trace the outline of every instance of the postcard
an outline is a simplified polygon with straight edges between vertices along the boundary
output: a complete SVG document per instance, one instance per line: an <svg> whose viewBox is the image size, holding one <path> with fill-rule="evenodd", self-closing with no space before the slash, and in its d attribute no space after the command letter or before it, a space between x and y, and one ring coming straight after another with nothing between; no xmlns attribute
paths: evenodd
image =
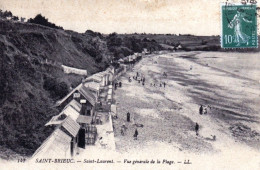
<svg viewBox="0 0 260 170"><path fill-rule="evenodd" d="M260 5L256 0L134 0L1 0L0 5L0 169L56 169L194 169L217 170L260 169L260 60L259 31Z"/></svg>

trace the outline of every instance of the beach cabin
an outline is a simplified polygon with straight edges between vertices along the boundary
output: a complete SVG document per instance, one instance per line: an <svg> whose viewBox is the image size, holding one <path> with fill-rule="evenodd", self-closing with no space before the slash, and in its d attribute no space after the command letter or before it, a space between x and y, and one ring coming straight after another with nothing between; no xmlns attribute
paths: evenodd
<svg viewBox="0 0 260 170"><path fill-rule="evenodd" d="M39 159L44 158L55 158L59 157L66 158L70 158L71 156L71 145L72 137L67 134L60 129L58 128L51 134L33 154L32 159L37 158Z"/></svg>
<svg viewBox="0 0 260 170"><path fill-rule="evenodd" d="M102 77L99 75L95 74L91 76L86 78L84 81L85 82L92 82L101 83L102 81Z"/></svg>
<svg viewBox="0 0 260 170"><path fill-rule="evenodd" d="M108 76L106 71L104 71L102 72L96 73L95 75L100 77L101 79L100 86L103 87L107 85L108 85Z"/></svg>
<svg viewBox="0 0 260 170"><path fill-rule="evenodd" d="M98 97L100 94L100 83L95 82L91 81L92 82L85 82L83 83L84 87L88 89L88 90L92 92L92 94Z"/></svg>
<svg viewBox="0 0 260 170"><path fill-rule="evenodd" d="M104 81L105 86L109 85L109 74L107 70L105 70L106 71L103 71L104 79L105 83Z"/></svg>
<svg viewBox="0 0 260 170"><path fill-rule="evenodd" d="M33 157L37 158L56 157L62 157L60 156L67 158L75 155L75 148L77 147L78 139L78 134L80 129L80 125L75 121L75 117L71 117L70 115L66 117L59 123L59 124L55 130L43 143L35 152L33 156Z"/></svg>
<svg viewBox="0 0 260 170"><path fill-rule="evenodd" d="M82 106L81 104L74 99L72 100L66 105L64 109L69 106L70 106L76 110L76 111L80 113Z"/></svg>
<svg viewBox="0 0 260 170"><path fill-rule="evenodd" d="M80 129L80 125L69 116L62 122L62 123L59 128L68 135L72 138L70 144L70 152L71 156L74 156L75 154L75 148L77 147L78 139L78 133Z"/></svg>
<svg viewBox="0 0 260 170"><path fill-rule="evenodd" d="M107 102L108 104L112 104L112 95L109 95L108 93L107 98Z"/></svg>
<svg viewBox="0 0 260 170"><path fill-rule="evenodd" d="M76 121L80 114L79 112L70 105L67 105L61 113L55 116L53 116L49 122L45 124L45 126L54 125L59 125L68 117L69 117L75 121Z"/></svg>
<svg viewBox="0 0 260 170"><path fill-rule="evenodd" d="M111 106L110 113L112 117L117 117L117 108L115 104L111 104Z"/></svg>
<svg viewBox="0 0 260 170"><path fill-rule="evenodd" d="M106 69L106 70L108 77L108 78L109 84L108 82L109 85L112 84L112 83L114 76L115 71L114 67L111 66Z"/></svg>
<svg viewBox="0 0 260 170"><path fill-rule="evenodd" d="M82 105L81 106L80 115L93 116L95 111L95 105L97 101L97 96L96 96L86 87L81 83L81 84L74 89L66 96L61 100L56 103L56 106L59 107L63 108L73 100L73 99Z"/></svg>

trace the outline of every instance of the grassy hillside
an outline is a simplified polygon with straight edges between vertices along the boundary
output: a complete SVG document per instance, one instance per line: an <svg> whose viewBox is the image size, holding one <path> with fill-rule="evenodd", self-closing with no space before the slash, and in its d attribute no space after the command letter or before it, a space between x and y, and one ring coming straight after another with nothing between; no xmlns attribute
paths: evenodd
<svg viewBox="0 0 260 170"><path fill-rule="evenodd" d="M253 52L260 51L260 47L256 48L240 49L221 49L220 44L220 36L203 36L185 35L165 34L131 34L125 35L127 34L122 34L119 36L126 37L133 37L137 39L152 41L154 41L160 44L164 49L168 49L170 50L175 46L179 46L177 45L181 44L183 48L183 50L188 51L224 51L237 52L235 51L242 52ZM260 40L260 36L259 35L258 40L259 41Z"/></svg>

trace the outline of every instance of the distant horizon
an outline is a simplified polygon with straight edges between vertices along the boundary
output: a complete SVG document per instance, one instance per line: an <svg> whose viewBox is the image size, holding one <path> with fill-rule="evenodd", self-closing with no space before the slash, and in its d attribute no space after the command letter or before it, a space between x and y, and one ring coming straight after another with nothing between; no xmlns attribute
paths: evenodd
<svg viewBox="0 0 260 170"><path fill-rule="evenodd" d="M76 0L40 0L36 1L22 0L2 0L0 3L0 9L11 11L14 15L28 19L33 18L38 14L41 14L47 18L51 22L62 27L66 30L71 30L79 33L83 33L87 30L91 30L95 32L99 32L103 34L110 34L114 32L121 34L132 34L136 33L140 34L144 33L149 34L190 34L196 36L221 36L220 5L221 0L207 1L209 0L190 0L189 2L180 0L108 0L110 1L102 0Z"/></svg>

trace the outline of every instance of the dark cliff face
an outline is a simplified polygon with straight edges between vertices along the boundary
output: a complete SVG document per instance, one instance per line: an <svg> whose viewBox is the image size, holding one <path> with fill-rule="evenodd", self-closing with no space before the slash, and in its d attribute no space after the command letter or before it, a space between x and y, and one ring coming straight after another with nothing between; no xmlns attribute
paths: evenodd
<svg viewBox="0 0 260 170"><path fill-rule="evenodd" d="M109 57L106 52L106 43L98 37L71 32L66 32L62 30L58 30L32 24L15 22L4 20L0 20L0 106L0 147L10 149L10 154L12 151L24 155L31 155L40 145L53 130L43 126L53 115L58 114L58 111L52 107L56 101L67 93L70 86L74 86L80 82L82 77L74 75L68 75L64 74L60 64L62 64L76 68L87 69L89 73L99 72L106 67L109 61ZM97 51L96 56L92 56L87 52L92 51ZM98 60L94 58L97 56L102 58ZM5 156L1 155L1 157L6 158Z"/></svg>

